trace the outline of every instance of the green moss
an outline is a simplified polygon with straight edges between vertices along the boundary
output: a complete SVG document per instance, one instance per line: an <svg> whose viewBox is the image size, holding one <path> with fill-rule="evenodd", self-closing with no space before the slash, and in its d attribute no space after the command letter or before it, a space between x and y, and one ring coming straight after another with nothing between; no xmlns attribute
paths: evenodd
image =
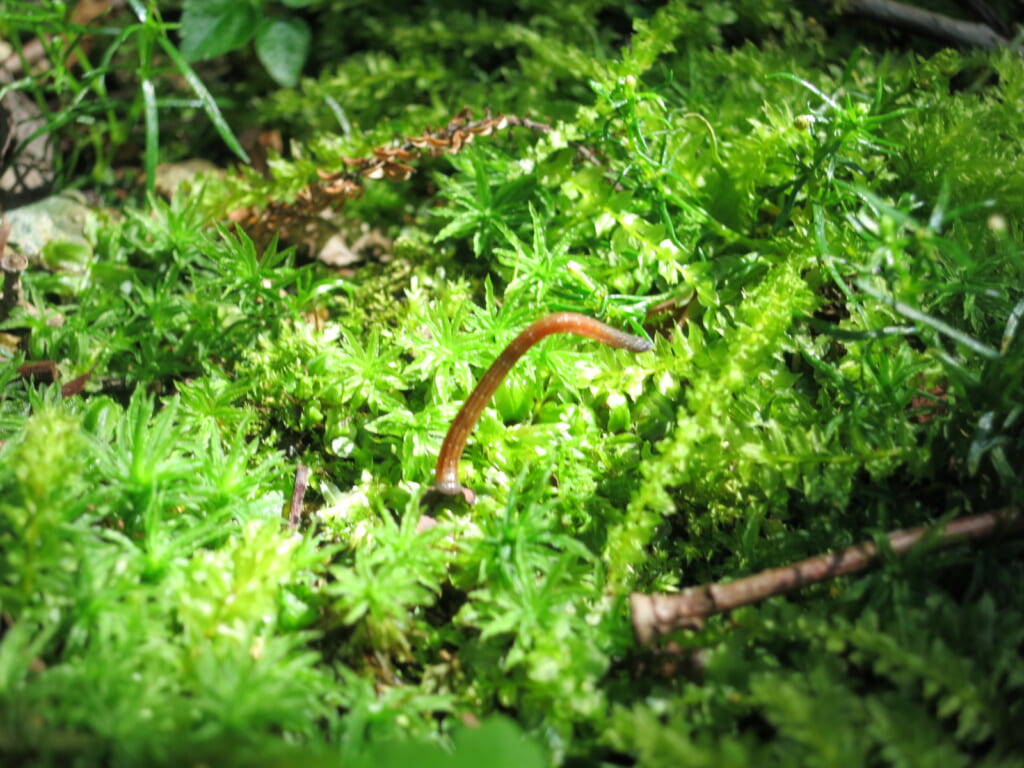
<svg viewBox="0 0 1024 768"><path fill-rule="evenodd" d="M908 527L1021 502L1024 278L1020 103L1024 65L1008 52L921 55L850 42L839 18L804 16L790 4L598 2L420 6L403 15L364 4L309 4L312 53L299 87L266 92L266 79L239 80L233 95L252 120L281 128L293 142L265 174L237 170L166 201L138 200L90 234L91 256L74 282L33 267L22 276L27 301L1 323L23 341L0 362L0 751L11 764L400 764L411 748L421 760L477 760L482 740L531 764L744 765L1014 765L1021 759L1022 613L1017 540L884 557L878 570L716 617L654 655L633 646L627 594L731 579ZM531 320L560 310L580 311L653 338L655 351L636 356L573 337L541 341L512 370L471 434L459 475L480 497L475 507L422 508L444 432L484 370ZM494 130L453 151L409 157L408 181L367 180L350 160L447 122L464 105L546 121L544 127ZM339 270L314 262L285 218L379 234L380 253ZM303 202L305 189L346 168L365 193L326 218ZM54 360L68 379L89 373L81 396L21 379L23 361ZM312 469L297 532L283 524L298 463ZM151 35L134 57L168 44L167 29L154 22L124 33ZM106 30L97 45L110 56L95 77L127 64ZM27 33L27 5L0 25ZM41 75L22 84L51 99L53 83ZM70 85L79 114L96 85ZM270 204L264 231L241 231Z"/></svg>

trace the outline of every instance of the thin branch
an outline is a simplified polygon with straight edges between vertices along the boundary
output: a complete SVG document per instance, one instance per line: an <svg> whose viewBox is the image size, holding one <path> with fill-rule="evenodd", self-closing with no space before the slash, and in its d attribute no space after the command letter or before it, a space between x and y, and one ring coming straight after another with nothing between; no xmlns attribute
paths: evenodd
<svg viewBox="0 0 1024 768"><path fill-rule="evenodd" d="M883 24L899 26L943 41L987 48L1006 47L1010 42L987 25L961 20L890 0L847 0L843 6L844 10L870 18Z"/></svg>
<svg viewBox="0 0 1024 768"><path fill-rule="evenodd" d="M987 25L998 32L1003 35L1011 34L1012 30L1010 26L990 4L984 0L968 0L968 4L983 21Z"/></svg>
<svg viewBox="0 0 1024 768"><path fill-rule="evenodd" d="M95 369L95 365L90 370L83 374L62 385L61 390L61 395L65 398L75 396L83 393L86 385L91 378L92 374Z"/></svg>
<svg viewBox="0 0 1024 768"><path fill-rule="evenodd" d="M17 372L21 378L32 380L42 384L50 384L59 380L60 376L59 368L56 362L52 360L45 360L25 363L19 366Z"/></svg>
<svg viewBox="0 0 1024 768"><path fill-rule="evenodd" d="M836 577L862 570L878 562L880 557L877 545L872 542L865 542L837 552L817 556L786 566L772 569L727 583L716 583L687 588L676 594L632 594L630 599L634 634L638 645L649 646L657 637L679 629L697 628L707 617ZM907 531L896 531L887 535L889 545L895 554L902 555L925 536L934 534L936 546L947 546L961 541L981 539L1000 533L1024 530L1024 516L1020 508L1010 507L988 513L954 519L940 529L936 526L923 526Z"/></svg>

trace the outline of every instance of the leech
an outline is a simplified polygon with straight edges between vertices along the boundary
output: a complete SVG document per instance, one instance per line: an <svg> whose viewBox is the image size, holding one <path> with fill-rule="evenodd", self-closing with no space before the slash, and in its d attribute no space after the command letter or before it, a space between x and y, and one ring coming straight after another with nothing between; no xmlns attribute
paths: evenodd
<svg viewBox="0 0 1024 768"><path fill-rule="evenodd" d="M531 324L514 339L487 370L452 422L441 448L435 472L435 491L448 496L462 495L470 505L475 499L475 493L460 484L458 477L459 462L468 438L482 411L509 370L528 349L546 336L557 333L566 333L591 338L613 347L639 353L653 350L652 343L643 338L620 331L585 315L572 312L559 312L544 317Z"/></svg>

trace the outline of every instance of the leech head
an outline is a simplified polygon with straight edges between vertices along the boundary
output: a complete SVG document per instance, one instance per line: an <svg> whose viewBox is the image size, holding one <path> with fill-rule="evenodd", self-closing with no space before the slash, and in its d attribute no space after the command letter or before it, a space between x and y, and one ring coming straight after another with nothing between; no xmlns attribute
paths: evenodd
<svg viewBox="0 0 1024 768"><path fill-rule="evenodd" d="M470 489L460 484L456 476L450 476L438 480L431 488L432 492L448 497L454 497L461 496L468 505L474 505L476 498L476 494Z"/></svg>
<svg viewBox="0 0 1024 768"><path fill-rule="evenodd" d="M650 341L644 338L637 336L631 336L629 344L621 347L635 353L641 353L651 351L654 349L654 344Z"/></svg>

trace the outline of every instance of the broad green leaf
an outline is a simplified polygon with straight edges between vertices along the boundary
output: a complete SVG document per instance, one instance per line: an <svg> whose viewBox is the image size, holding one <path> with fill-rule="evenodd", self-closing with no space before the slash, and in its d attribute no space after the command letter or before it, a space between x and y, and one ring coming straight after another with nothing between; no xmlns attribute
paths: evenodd
<svg viewBox="0 0 1024 768"><path fill-rule="evenodd" d="M256 9L249 0L186 0L181 23L181 51L188 62L211 58L239 48L247 43L252 37L257 18Z"/></svg>
<svg viewBox="0 0 1024 768"><path fill-rule="evenodd" d="M283 87L294 87L298 82L302 67L309 51L311 32L305 21L294 18L285 19L266 19L261 23L256 36L256 52L260 61L274 80Z"/></svg>

